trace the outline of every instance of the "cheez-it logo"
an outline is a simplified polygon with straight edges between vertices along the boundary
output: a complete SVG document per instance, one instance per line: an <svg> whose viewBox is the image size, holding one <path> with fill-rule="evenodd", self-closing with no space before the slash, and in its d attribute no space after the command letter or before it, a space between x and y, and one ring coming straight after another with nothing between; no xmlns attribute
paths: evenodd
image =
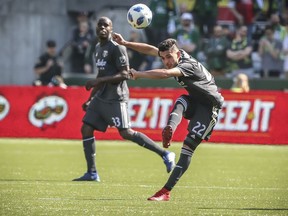
<svg viewBox="0 0 288 216"><path fill-rule="evenodd" d="M131 119L132 127L139 128L144 128L148 127L154 129L160 128L164 128L165 127L168 120L170 107L171 108L173 105L173 100L169 98L164 98L157 97L153 98L130 98L128 105L128 111L130 115Z"/></svg>
<svg viewBox="0 0 288 216"><path fill-rule="evenodd" d="M43 128L41 127L52 125L56 123L56 122L60 122L67 114L68 110L67 102L62 98L58 96L47 96L40 99L34 103L30 109L28 116L30 122L36 127Z"/></svg>
<svg viewBox="0 0 288 216"><path fill-rule="evenodd" d="M10 105L8 101L4 96L0 95L0 121L4 119L8 114L10 110Z"/></svg>
<svg viewBox="0 0 288 216"><path fill-rule="evenodd" d="M238 131L248 131L250 130L256 132L267 132L269 128L269 125L271 117L271 113L275 106L275 102L271 101L263 101L259 99L253 101L242 101L233 100L225 101L222 109L219 114L218 118L218 122L215 127L215 130Z"/></svg>

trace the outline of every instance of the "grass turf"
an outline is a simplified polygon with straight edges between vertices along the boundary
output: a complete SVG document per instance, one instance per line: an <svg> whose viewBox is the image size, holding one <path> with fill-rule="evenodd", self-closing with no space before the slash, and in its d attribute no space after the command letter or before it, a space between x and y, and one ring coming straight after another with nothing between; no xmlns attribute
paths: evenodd
<svg viewBox="0 0 288 216"><path fill-rule="evenodd" d="M215 144L201 144L193 157L190 167L173 190L170 202L148 202L146 198L152 195L163 186L169 176L160 157L130 142L113 141L97 141L97 168L101 179L101 183L91 182L71 182L73 178L78 177L84 173L86 168L81 141L33 139L0 139L0 200L1 204L0 215L101 215L117 216L126 215L174 215L288 215L288 146L225 145ZM179 157L181 146L178 142L170 148Z"/></svg>

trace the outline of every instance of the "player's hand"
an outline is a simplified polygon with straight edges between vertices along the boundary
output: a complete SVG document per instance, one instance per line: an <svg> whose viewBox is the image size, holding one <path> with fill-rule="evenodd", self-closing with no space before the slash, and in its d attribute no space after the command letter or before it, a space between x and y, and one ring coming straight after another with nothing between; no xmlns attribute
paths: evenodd
<svg viewBox="0 0 288 216"><path fill-rule="evenodd" d="M92 100L90 100L86 101L86 102L82 104L82 108L84 112L85 111L86 112L89 105L91 101Z"/></svg>
<svg viewBox="0 0 288 216"><path fill-rule="evenodd" d="M131 68L129 71L129 78L133 80L136 80L136 75L137 71L135 69Z"/></svg>
<svg viewBox="0 0 288 216"><path fill-rule="evenodd" d="M86 90L88 91L92 89L94 86L94 88L98 88L100 83L96 80L98 79L94 80L91 80L87 81L86 85L85 86Z"/></svg>
<svg viewBox="0 0 288 216"><path fill-rule="evenodd" d="M117 33L114 33L113 31L112 36L113 40L119 44L122 45L124 45L125 41L121 34Z"/></svg>

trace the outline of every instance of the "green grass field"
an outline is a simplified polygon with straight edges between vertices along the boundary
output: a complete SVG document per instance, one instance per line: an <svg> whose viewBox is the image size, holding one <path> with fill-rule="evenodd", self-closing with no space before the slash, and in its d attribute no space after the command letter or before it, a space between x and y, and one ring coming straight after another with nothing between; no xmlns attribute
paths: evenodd
<svg viewBox="0 0 288 216"><path fill-rule="evenodd" d="M91 182L71 182L72 179L83 174L86 168L81 141L61 140L26 139L0 139L0 168L1 216L16 215L112 215L138 215L177 216L194 215L288 215L288 146L225 145L215 144L201 144L194 155L190 167L173 190L170 202L151 202L146 199L163 186L169 176L160 157L130 142L113 141L97 141L97 168L101 179L101 183ZM176 143L170 148L179 156L181 147L180 143Z"/></svg>

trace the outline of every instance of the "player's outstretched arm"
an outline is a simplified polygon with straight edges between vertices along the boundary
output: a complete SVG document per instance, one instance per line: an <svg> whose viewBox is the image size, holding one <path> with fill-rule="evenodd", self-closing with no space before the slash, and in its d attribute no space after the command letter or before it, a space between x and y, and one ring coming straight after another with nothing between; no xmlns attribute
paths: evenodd
<svg viewBox="0 0 288 216"><path fill-rule="evenodd" d="M126 47L134 50L140 53L142 53L148 55L154 56L158 56L158 48L156 47L145 43L135 42L126 41L122 36L122 35L117 33L113 33L112 35L114 42L115 40L118 44L126 46Z"/></svg>
<svg viewBox="0 0 288 216"><path fill-rule="evenodd" d="M144 71L137 71L133 69L130 69L129 72L130 77L135 80L140 78L157 79L166 79L172 77L177 77L182 76L182 75L181 71L178 68L174 67L176 68L168 69L155 69Z"/></svg>

